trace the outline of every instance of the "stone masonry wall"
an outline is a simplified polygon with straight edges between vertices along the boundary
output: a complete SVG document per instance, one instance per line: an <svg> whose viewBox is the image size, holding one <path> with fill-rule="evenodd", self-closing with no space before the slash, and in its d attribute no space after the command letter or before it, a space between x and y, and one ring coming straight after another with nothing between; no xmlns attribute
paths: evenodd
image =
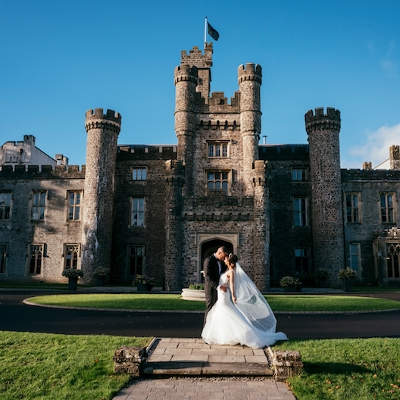
<svg viewBox="0 0 400 400"><path fill-rule="evenodd" d="M78 166L72 166L66 171L65 166L57 167L53 171L51 166L42 166L42 172L38 172L38 166L30 166L29 171L25 172L22 167L14 171L4 167L0 174L0 192L11 192L11 216L9 220L0 220L0 244L7 244L6 274L0 274L0 280L36 280L46 282L66 282L67 278L61 276L65 261L64 244L81 244L81 221L68 221L68 191L83 191L85 171L83 167L81 172ZM29 246L33 244L44 245L44 256L42 260L42 267L40 275L29 275ZM32 197L34 191L46 191L44 220L36 221L31 219L32 207ZM78 268L80 268L80 259L78 259Z"/></svg>

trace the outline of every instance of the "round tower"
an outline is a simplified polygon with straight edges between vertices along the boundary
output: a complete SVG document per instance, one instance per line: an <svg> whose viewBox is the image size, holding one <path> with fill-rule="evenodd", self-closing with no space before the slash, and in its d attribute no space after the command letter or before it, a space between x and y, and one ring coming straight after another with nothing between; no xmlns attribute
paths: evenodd
<svg viewBox="0 0 400 400"><path fill-rule="evenodd" d="M176 89L175 116L175 130L178 140L177 159L182 161L185 168L186 181L185 190L185 195L189 196L193 194L192 171L193 171L192 160L195 126L196 116L195 112L196 98L196 88L198 81L198 71L196 66L180 65L174 69L174 81Z"/></svg>
<svg viewBox="0 0 400 400"><path fill-rule="evenodd" d="M240 93L240 126L242 138L243 152L243 179L245 195L253 195L252 178L253 162L258 159L258 143L261 131L260 91L260 87L262 83L262 69L260 65L247 63L245 68L242 64L238 69L238 81Z"/></svg>
<svg viewBox="0 0 400 400"><path fill-rule="evenodd" d="M340 111L328 107L326 115L323 108L316 108L314 113L310 109L305 115L305 122L309 145L311 195L311 214L313 238L313 250L314 268L329 268L331 273L330 284L339 284L337 276L340 269L344 268L344 232L341 187L339 134L341 125Z"/></svg>
<svg viewBox="0 0 400 400"><path fill-rule="evenodd" d="M270 241L269 232L269 188L266 182L266 169L267 163L263 160L256 160L254 163L253 177L254 199L254 220L253 243L254 248L253 257L253 272L252 276L259 289L262 291L268 291L270 284L269 261L269 245Z"/></svg>
<svg viewBox="0 0 400 400"><path fill-rule="evenodd" d="M181 216L182 208L182 188L184 185L184 170L181 161L174 161L170 160L166 162L166 225L167 229L165 267L165 290L170 291L178 291L182 289L182 280L183 270L182 272L183 261L182 256L183 252L184 240L182 230Z"/></svg>
<svg viewBox="0 0 400 400"><path fill-rule="evenodd" d="M81 263L85 282L91 282L93 271L100 266L110 267L112 234L114 192L115 188L115 172L118 135L121 127L121 115L113 110L107 110L105 114L102 108L86 111L85 128L87 132L86 165L84 193L84 201L82 221L82 248Z"/></svg>

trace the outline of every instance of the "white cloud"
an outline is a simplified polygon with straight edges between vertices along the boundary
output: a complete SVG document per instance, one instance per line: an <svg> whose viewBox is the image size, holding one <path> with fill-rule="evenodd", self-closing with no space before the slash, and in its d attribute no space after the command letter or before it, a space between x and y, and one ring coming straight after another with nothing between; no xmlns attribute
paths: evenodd
<svg viewBox="0 0 400 400"><path fill-rule="evenodd" d="M349 150L350 155L359 160L361 160L359 169L361 168L362 162L367 161L372 162L372 167L374 168L385 160L389 158L389 147L392 145L400 145L400 124L393 126L383 126L376 131L367 133L367 140L365 145L352 148Z"/></svg>

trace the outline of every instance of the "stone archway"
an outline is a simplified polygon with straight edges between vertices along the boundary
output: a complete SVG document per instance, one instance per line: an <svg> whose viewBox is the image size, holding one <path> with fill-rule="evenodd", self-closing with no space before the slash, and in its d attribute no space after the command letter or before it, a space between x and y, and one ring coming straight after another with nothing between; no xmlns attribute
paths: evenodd
<svg viewBox="0 0 400 400"><path fill-rule="evenodd" d="M215 252L219 247L224 246L232 253L237 252L238 242L238 234L197 234L198 254L198 258L199 262L198 267L198 282L204 282L204 278L201 272L203 268L203 264L205 259Z"/></svg>

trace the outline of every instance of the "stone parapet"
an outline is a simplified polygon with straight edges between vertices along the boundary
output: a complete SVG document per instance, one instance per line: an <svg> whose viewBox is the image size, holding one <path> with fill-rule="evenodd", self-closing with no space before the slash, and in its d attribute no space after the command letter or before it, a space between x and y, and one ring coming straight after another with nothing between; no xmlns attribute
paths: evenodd
<svg viewBox="0 0 400 400"><path fill-rule="evenodd" d="M298 351L274 351L268 346L268 356L271 362L274 372L274 376L277 381L285 381L288 377L295 376L300 374L304 366L301 355Z"/></svg>
<svg viewBox="0 0 400 400"><path fill-rule="evenodd" d="M125 373L129 374L132 377L137 378L140 376L142 369L142 364L147 355L146 348L142 347L132 346L124 346L115 350L113 359L114 363L114 373L120 374Z"/></svg>

